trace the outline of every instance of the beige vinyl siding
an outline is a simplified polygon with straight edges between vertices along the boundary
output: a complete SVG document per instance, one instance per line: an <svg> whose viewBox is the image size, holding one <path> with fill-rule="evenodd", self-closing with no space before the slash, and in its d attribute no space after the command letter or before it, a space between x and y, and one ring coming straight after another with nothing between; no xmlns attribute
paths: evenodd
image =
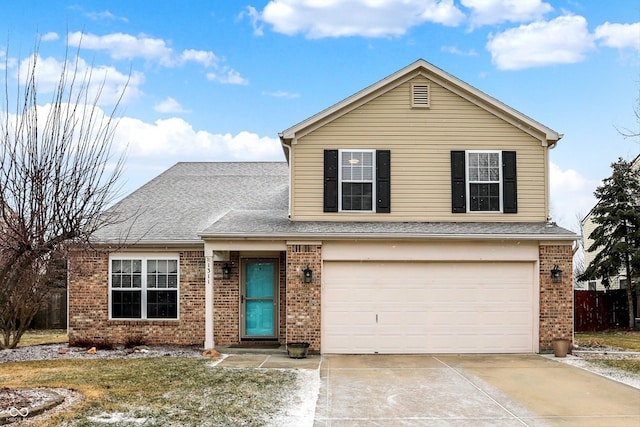
<svg viewBox="0 0 640 427"><path fill-rule="evenodd" d="M546 148L541 144L542 135L536 138L437 84L430 82L431 92L430 109L411 108L411 83L429 82L421 77L416 77L300 138L293 147L292 180L292 218L296 220L435 221L543 221L547 218L546 171ZM359 213L323 213L323 149L391 149L391 214ZM500 150L515 150L517 154L518 214L451 214L450 151L468 149Z"/></svg>

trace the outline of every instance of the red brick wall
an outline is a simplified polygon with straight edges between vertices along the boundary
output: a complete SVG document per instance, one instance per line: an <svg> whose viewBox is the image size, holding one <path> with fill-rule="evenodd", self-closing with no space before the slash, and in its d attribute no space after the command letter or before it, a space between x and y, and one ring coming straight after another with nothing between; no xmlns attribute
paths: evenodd
<svg viewBox="0 0 640 427"><path fill-rule="evenodd" d="M81 252L72 253L69 260L69 339L71 345L80 340L96 341L101 340L109 341L115 344L121 344L130 339L141 337L144 342L153 345L164 344L187 345L203 345L204 341L205 278L204 269L204 251L180 251L180 309L179 320L108 320L108 254L96 252L89 253Z"/></svg>
<svg viewBox="0 0 640 427"><path fill-rule="evenodd" d="M540 307L539 334L540 352L551 350L553 338L566 338L572 340L573 336L573 280L572 276L573 266L572 260L573 256L572 245L543 245L539 246L540 274ZM563 272L563 278L562 283L553 283L551 279L551 271L556 264Z"/></svg>
<svg viewBox="0 0 640 427"><path fill-rule="evenodd" d="M287 323L286 328L287 342L298 342L302 341L310 343L309 351L320 352L321 328L321 245L292 244L287 246ZM302 275L307 265L313 270L313 276L312 283L304 283Z"/></svg>
<svg viewBox="0 0 640 427"><path fill-rule="evenodd" d="M239 252L231 252L229 262L217 261L213 263L213 284L214 314L214 341L216 345L221 344L237 344L240 340L239 336L240 306L240 271ZM231 275L229 279L223 279L222 272L222 268L227 263L231 268Z"/></svg>

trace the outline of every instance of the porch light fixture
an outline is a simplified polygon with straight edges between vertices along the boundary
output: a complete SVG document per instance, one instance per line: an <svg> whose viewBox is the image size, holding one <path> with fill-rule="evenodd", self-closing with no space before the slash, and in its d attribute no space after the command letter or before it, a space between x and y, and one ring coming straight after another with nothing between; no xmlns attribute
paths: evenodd
<svg viewBox="0 0 640 427"><path fill-rule="evenodd" d="M554 283L561 283L562 281L562 276L563 270L559 269L557 263L550 272L552 281Z"/></svg>
<svg viewBox="0 0 640 427"><path fill-rule="evenodd" d="M222 267L222 271L223 279L230 279L231 275L231 265L230 267L228 263L224 263L226 264Z"/></svg>
<svg viewBox="0 0 640 427"><path fill-rule="evenodd" d="M307 266L303 271L303 279L304 283L311 283L313 275L313 271L310 268L308 264Z"/></svg>

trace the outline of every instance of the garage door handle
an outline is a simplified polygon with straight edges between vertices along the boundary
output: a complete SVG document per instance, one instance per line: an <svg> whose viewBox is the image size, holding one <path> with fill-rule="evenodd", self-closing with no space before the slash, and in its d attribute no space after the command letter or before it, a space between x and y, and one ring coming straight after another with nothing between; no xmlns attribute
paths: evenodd
<svg viewBox="0 0 640 427"><path fill-rule="evenodd" d="M376 323L378 323L378 314L376 314Z"/></svg>

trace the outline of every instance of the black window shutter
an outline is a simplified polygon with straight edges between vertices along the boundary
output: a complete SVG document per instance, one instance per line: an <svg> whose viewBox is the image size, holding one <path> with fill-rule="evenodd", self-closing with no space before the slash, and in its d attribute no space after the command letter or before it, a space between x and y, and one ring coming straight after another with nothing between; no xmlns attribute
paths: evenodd
<svg viewBox="0 0 640 427"><path fill-rule="evenodd" d="M517 190L516 167L516 151L502 151L503 173L503 213L517 213Z"/></svg>
<svg viewBox="0 0 640 427"><path fill-rule="evenodd" d="M324 150L324 212L338 212L338 150Z"/></svg>
<svg viewBox="0 0 640 427"><path fill-rule="evenodd" d="M376 208L376 213L390 213L390 150L376 150L376 195L377 199Z"/></svg>
<svg viewBox="0 0 640 427"><path fill-rule="evenodd" d="M465 161L465 151L451 151L451 177L452 185L451 189L452 199L452 213L466 213L466 185L465 178L466 174Z"/></svg>

